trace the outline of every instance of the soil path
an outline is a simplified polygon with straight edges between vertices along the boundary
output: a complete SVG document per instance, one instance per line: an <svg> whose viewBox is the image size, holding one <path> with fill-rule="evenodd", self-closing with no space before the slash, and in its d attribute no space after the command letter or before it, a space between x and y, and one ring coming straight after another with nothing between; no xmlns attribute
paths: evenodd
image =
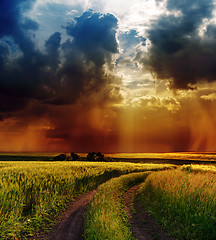
<svg viewBox="0 0 216 240"><path fill-rule="evenodd" d="M84 226L85 214L87 207L93 198L97 190L93 190L77 198L69 208L62 214L61 219L57 222L52 230L48 234L44 235L39 235L28 239L53 240L84 240L83 233L84 235ZM130 225L132 226L132 230L134 238L138 240L175 240L171 237L161 229L155 221L139 203L136 199L133 201L137 194L139 189L140 185L136 185L128 190L124 195L125 203L125 207L124 209L129 219Z"/></svg>
<svg viewBox="0 0 216 240"><path fill-rule="evenodd" d="M88 204L90 203L94 196L96 191L95 190L87 193L83 195L75 201L65 213L63 218L60 222L56 224L54 232L49 235L48 239L53 240L80 240L85 238L83 237L84 231L84 217Z"/></svg>
<svg viewBox="0 0 216 240"><path fill-rule="evenodd" d="M125 210L129 220L129 222L132 228L133 236L135 239L140 240L172 240L176 239L168 235L168 233L164 232L156 222L152 216L150 216L148 212L140 205L139 201L135 200L133 203L133 200L136 196L138 192L140 185L136 185L128 190L125 194L125 206L124 210Z"/></svg>
<svg viewBox="0 0 216 240"><path fill-rule="evenodd" d="M61 217L61 219L56 223L54 227L49 233L45 235L35 236L34 239L53 240L79 240L86 239L83 237L84 231L84 224L85 214L87 207L93 198L97 190L93 190L77 198L71 206L65 211Z"/></svg>

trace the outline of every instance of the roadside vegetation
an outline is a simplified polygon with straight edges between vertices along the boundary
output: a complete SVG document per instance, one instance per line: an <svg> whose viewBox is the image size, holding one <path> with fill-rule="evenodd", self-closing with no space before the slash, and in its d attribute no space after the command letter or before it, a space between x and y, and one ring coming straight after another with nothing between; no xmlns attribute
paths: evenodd
<svg viewBox="0 0 216 240"><path fill-rule="evenodd" d="M51 228L60 212L66 208L73 198L90 190L95 188L102 183L114 177L133 172L142 172L148 170L164 169L172 167L169 165L125 163L117 162L108 163L102 162L51 162L31 162L25 161L11 162L0 162L0 223L0 239L22 239L26 236L30 236L36 231L45 231Z"/></svg>
<svg viewBox="0 0 216 240"><path fill-rule="evenodd" d="M85 235L86 239L91 240L111 239L114 240L126 240L133 239L128 220L126 214L123 209L122 202L122 197L124 193L131 187L144 181L146 177L151 173L149 172L144 172L142 173L134 173L118 177L110 180L99 187L98 191L90 205L87 215L86 222Z"/></svg>
<svg viewBox="0 0 216 240"><path fill-rule="evenodd" d="M145 181L140 189L138 198L146 209L152 214L162 227L166 229L178 239L197 239L195 240L207 239L211 240L216 239L216 188L215 167L189 165L179 168L182 170L171 170L152 173Z"/></svg>

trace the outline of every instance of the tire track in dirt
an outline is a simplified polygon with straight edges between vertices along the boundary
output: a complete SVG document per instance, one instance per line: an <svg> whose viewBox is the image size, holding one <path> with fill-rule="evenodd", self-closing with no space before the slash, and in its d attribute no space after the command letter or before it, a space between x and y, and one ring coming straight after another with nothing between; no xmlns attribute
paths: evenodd
<svg viewBox="0 0 216 240"><path fill-rule="evenodd" d="M85 215L87 208L94 196L97 190L93 190L77 198L71 206L65 211L61 217L61 219L57 222L52 230L48 233L44 235L39 235L32 238L31 239L52 240L79 240L86 239L83 237L84 231L84 225Z"/></svg>
<svg viewBox="0 0 216 240"><path fill-rule="evenodd" d="M134 238L138 240L172 240L176 239L172 237L167 233L163 230L161 228L156 222L152 216L143 208L139 202L135 199L134 204L131 200L131 198L134 194L135 198L137 196L140 185L136 185L128 190L125 194L125 206L123 210L126 212L133 235ZM135 211L131 210L134 209Z"/></svg>

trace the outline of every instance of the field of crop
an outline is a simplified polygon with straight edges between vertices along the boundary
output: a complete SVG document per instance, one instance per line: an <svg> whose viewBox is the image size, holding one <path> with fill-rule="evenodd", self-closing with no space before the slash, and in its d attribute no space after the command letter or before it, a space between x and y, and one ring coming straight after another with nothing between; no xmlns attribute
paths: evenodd
<svg viewBox="0 0 216 240"><path fill-rule="evenodd" d="M131 231L128 225L128 220L123 209L121 198L122 198L123 193L133 186L140 183L144 181L151 172L149 171L147 172L137 173L133 173L115 178L105 183L99 187L98 192L91 204L87 215L85 237L86 235L86 239L91 240L99 239L126 240L133 239Z"/></svg>
<svg viewBox="0 0 216 240"><path fill-rule="evenodd" d="M144 207L150 211L160 224L174 234L177 239L209 239L216 239L216 188L215 167L197 166L184 166L179 170L175 170L153 173L150 175L140 189L139 199L142 203Z"/></svg>
<svg viewBox="0 0 216 240"><path fill-rule="evenodd" d="M200 165L196 164L196 165L191 164L189 165L184 165L180 167L181 170L189 172L198 173L202 173L200 172L205 173L215 173L216 175L216 166L209 165L211 166L204 165Z"/></svg>
<svg viewBox="0 0 216 240"><path fill-rule="evenodd" d="M132 232L128 224L128 220L124 213L121 199L124 193L134 185L143 182L138 195L134 200L140 202L145 210L149 210L160 226L170 232L178 239L216 239L216 181L215 177L216 169L214 165L191 165L176 166L169 164L152 164L121 162L110 162L64 161L60 162L46 161L0 161L0 239L24 239L33 235L37 232L46 232L50 230L62 212L72 203L74 198L99 186L97 193L90 206L86 219L85 239L133 239ZM34 157L39 157L37 153Z"/></svg>
<svg viewBox="0 0 216 240"><path fill-rule="evenodd" d="M53 225L59 213L66 208L73 198L91 189L95 188L100 184L114 177L133 172L141 172L149 170L161 170L173 167L169 165L125 163L117 162L110 163L76 162L20 162L6 162L0 162L0 186L1 190L0 195L0 239L19 239L25 236L30 236L36 231L46 231Z"/></svg>
<svg viewBox="0 0 216 240"><path fill-rule="evenodd" d="M104 156L117 159L142 159L161 160L173 160L198 161L211 161L212 163L216 162L216 154L211 152L204 153L190 152L175 152L171 153L123 153L107 154Z"/></svg>

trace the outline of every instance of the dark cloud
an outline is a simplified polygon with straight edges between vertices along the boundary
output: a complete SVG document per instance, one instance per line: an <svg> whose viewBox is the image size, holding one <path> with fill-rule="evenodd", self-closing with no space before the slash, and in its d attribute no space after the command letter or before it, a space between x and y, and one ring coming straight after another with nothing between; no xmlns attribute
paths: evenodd
<svg viewBox="0 0 216 240"><path fill-rule="evenodd" d="M97 13L92 12L94 11L87 11L80 17L75 19L75 22L68 25L66 29L68 34L74 37L74 45L78 47L85 55L88 61L92 61L98 66L102 66L105 62L105 60L111 60L111 53L118 53L118 45L116 40L116 36L117 20L113 15L109 14L104 15Z"/></svg>
<svg viewBox="0 0 216 240"><path fill-rule="evenodd" d="M58 72L58 76L61 82L61 91L57 92L57 96L52 102L56 104L69 103L76 101L82 94L91 95L103 88L107 89L115 81L114 77L106 74L104 66L105 62L111 69L112 55L118 52L118 45L116 39L117 20L113 15L107 14L105 15L91 11L88 11L78 18L76 18L74 22L69 24L66 28L68 34L73 37L73 40L68 40L62 44L62 50L64 62Z"/></svg>
<svg viewBox="0 0 216 240"><path fill-rule="evenodd" d="M21 11L29 9L32 5L33 2L35 2L35 0L11 0L9 1L5 0L1 0L0 3L0 13L1 11L0 18L0 37L1 37L5 35L9 35L14 34L17 30L18 25L20 24L21 16ZM27 25L29 24L26 21Z"/></svg>
<svg viewBox="0 0 216 240"><path fill-rule="evenodd" d="M50 38L45 42L45 46L48 54L48 60L49 64L48 65L53 69L51 70L56 70L58 68L58 64L60 63L59 51L61 39L61 36L59 32L57 32L50 36Z"/></svg>
<svg viewBox="0 0 216 240"><path fill-rule="evenodd" d="M10 52L14 52L11 42L2 40L0 44L6 46L9 50L3 60L0 69L0 94L6 98L10 96L13 100L13 97L24 98L40 98L45 94L41 86L41 84L44 73L42 69L46 66L46 60L42 53L37 50L33 41L31 35L30 31L35 31L38 27L37 23L32 20L25 18L23 18L21 12L29 8L34 1L6 1L2 0L0 4L1 9L3 13L0 18L1 25L0 29L0 36L12 38L17 47L16 48L20 51L20 55L14 59L10 56ZM4 50L5 54L7 52Z"/></svg>
<svg viewBox="0 0 216 240"><path fill-rule="evenodd" d="M193 24L197 24L195 23L199 22L205 17L209 18L212 14L213 1L211 0L205 0L207 1L199 0L194 0L190 1L184 0L180 1L168 0L167 3L167 9L170 10L174 10L181 11L182 15L186 17L186 18L190 17L190 20L188 19Z"/></svg>
<svg viewBox="0 0 216 240"><path fill-rule="evenodd" d="M7 43L1 43L0 41L0 66L4 64L6 62L8 62L8 58L10 53L10 49Z"/></svg>
<svg viewBox="0 0 216 240"><path fill-rule="evenodd" d="M13 1L2 0L0 3L0 12L1 10L0 19L0 37L10 34L14 31L17 25L17 20L19 16L19 12L17 8L16 7L16 2L15 0Z"/></svg>
<svg viewBox="0 0 216 240"><path fill-rule="evenodd" d="M158 79L170 79L172 88L181 89L187 89L193 87L197 82L204 81L212 81L216 80L216 42L211 40L215 38L215 25L209 25L206 32L205 30L202 37L199 32L203 20L211 18L214 8L213 1L209 0L205 1L201 0L185 1L187 0L181 1L167 0L167 9L171 12L176 14L163 15L158 18L151 26L148 32L148 36L151 42L151 47L148 55L142 59L143 64L152 71Z"/></svg>
<svg viewBox="0 0 216 240"><path fill-rule="evenodd" d="M22 98L8 96L4 96L0 95L0 112L5 112L21 110L22 109L27 105L28 101L26 99Z"/></svg>
<svg viewBox="0 0 216 240"><path fill-rule="evenodd" d="M68 35L74 37L62 44L61 34L57 32L53 34L45 41L44 46L46 51L43 52L37 48L34 37L34 33L39 27L38 23L28 18L22 16L21 12L29 8L33 1L12 1L8 2L4 1L0 3L1 10L6 14L0 14L0 37L5 37L0 40L0 91L2 102L5 96L5 104L2 109L5 113L8 105L8 111L20 110L21 106L25 107L28 100L35 99L45 104L52 104L56 105L69 104L76 102L82 95L91 95L103 89L113 91L111 86L115 81L114 77L106 74L105 69L105 63L111 68L113 54L118 52L118 45L116 39L117 20L113 15L109 14L104 15L90 11L86 12L67 26L66 29ZM20 103L15 108L11 107L12 103L14 99L19 99ZM22 98L23 100L25 104L22 104Z"/></svg>
<svg viewBox="0 0 216 240"><path fill-rule="evenodd" d="M35 31L38 30L39 26L40 25L36 22L30 19L26 18L25 18L22 23L21 27L23 28L21 29L27 30L31 30Z"/></svg>

